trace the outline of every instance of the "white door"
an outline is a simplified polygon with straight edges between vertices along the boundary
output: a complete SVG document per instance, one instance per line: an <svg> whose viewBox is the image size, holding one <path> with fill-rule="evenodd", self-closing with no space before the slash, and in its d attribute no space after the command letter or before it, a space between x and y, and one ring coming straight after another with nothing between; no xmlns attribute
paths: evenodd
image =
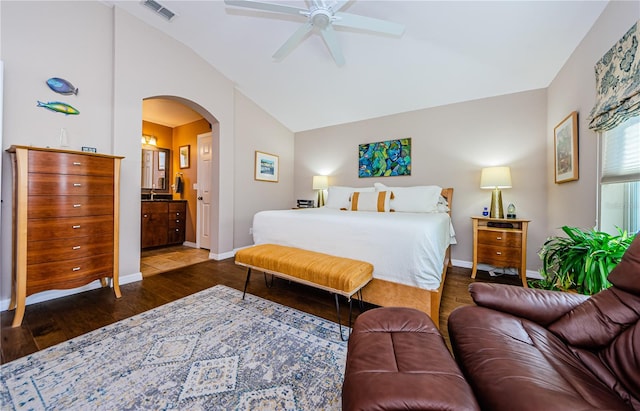
<svg viewBox="0 0 640 411"><path fill-rule="evenodd" d="M198 147L197 172L197 229L196 227L197 246L200 248L210 249L211 239L211 202L212 162L213 158L212 147L212 132L197 135Z"/></svg>

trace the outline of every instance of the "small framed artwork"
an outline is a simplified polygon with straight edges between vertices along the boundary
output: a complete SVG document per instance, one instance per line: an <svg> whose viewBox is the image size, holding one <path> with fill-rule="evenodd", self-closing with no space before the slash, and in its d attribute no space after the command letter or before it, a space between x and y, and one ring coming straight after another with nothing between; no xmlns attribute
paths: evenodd
<svg viewBox="0 0 640 411"><path fill-rule="evenodd" d="M190 166L190 145L186 145L184 146L180 146L179 149L179 167L182 169L191 167Z"/></svg>
<svg viewBox="0 0 640 411"><path fill-rule="evenodd" d="M262 181L274 182L278 182L279 168L279 157L275 155L270 154L257 151L255 153L255 180Z"/></svg>
<svg viewBox="0 0 640 411"><path fill-rule="evenodd" d="M555 183L558 184L578 180L579 176L578 149L578 114L575 110L559 123L554 129L554 150L555 172Z"/></svg>

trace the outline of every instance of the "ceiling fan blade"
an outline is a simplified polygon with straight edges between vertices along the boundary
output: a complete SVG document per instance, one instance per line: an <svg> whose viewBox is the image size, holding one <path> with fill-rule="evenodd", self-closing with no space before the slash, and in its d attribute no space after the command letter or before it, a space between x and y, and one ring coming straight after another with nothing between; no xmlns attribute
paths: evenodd
<svg viewBox="0 0 640 411"><path fill-rule="evenodd" d="M342 66L346 63L340 47L335 31L330 24L323 29L321 31L322 36L329 50L335 61L338 66Z"/></svg>
<svg viewBox="0 0 640 411"><path fill-rule="evenodd" d="M343 9L349 2L349 0L338 0L340 1L335 1L335 5L334 3L330 8L334 11L332 12L336 13Z"/></svg>
<svg viewBox="0 0 640 411"><path fill-rule="evenodd" d="M403 34L405 27L401 24L364 16L341 12L335 14L336 19L333 21L333 25L337 26L341 26L354 28L376 32L399 36Z"/></svg>
<svg viewBox="0 0 640 411"><path fill-rule="evenodd" d="M232 6L242 7L256 9L273 12L277 12L298 15L308 15L308 10L306 9L280 4L269 3L257 1L245 0L225 0L225 4Z"/></svg>
<svg viewBox="0 0 640 411"><path fill-rule="evenodd" d="M288 55L296 46L302 42L307 35L313 28L313 26L310 21L308 21L300 27L276 52L273 56L273 58L279 61Z"/></svg>

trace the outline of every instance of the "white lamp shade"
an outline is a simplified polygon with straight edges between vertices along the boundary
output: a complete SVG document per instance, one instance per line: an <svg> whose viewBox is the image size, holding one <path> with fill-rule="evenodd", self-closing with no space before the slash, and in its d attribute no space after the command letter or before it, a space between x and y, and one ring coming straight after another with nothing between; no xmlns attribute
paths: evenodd
<svg viewBox="0 0 640 411"><path fill-rule="evenodd" d="M511 178L510 167L504 166L494 167L483 168L481 173L481 177L480 188L484 189L507 188L511 188L512 186Z"/></svg>
<svg viewBox="0 0 640 411"><path fill-rule="evenodd" d="M312 185L314 190L324 190L328 188L328 176L313 176L313 181Z"/></svg>

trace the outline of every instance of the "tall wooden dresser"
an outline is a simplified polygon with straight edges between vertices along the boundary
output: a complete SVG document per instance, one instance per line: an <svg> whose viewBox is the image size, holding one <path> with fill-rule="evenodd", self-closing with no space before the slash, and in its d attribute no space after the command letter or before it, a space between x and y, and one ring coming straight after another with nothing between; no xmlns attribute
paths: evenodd
<svg viewBox="0 0 640 411"><path fill-rule="evenodd" d="M119 255L119 199L120 165L122 157L73 151L12 145L8 150L12 159L13 183L13 273L10 309L16 309L12 327L20 326L25 312L26 297L46 290L77 288L99 279L104 287L110 277L116 298L121 296L118 277Z"/></svg>

